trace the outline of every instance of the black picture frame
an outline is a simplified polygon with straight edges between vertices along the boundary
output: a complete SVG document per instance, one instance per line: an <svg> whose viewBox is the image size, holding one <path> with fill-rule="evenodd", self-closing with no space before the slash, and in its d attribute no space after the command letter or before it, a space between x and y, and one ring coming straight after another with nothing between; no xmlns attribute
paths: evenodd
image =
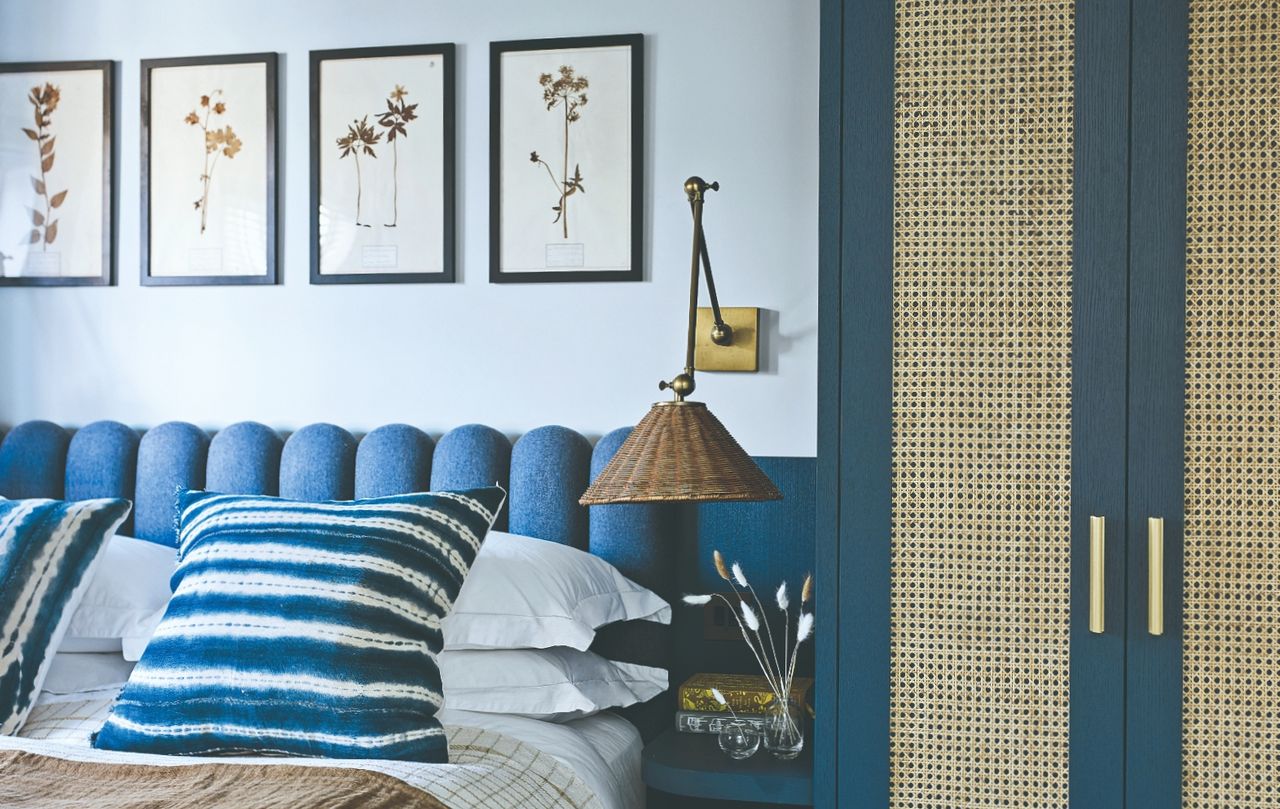
<svg viewBox="0 0 1280 809"><path fill-rule="evenodd" d="M140 282L142 286L244 285L274 285L279 282L280 242L278 235L279 183L278 54L274 52L148 59L141 60L140 179L141 238L140 243ZM263 275L157 276L151 274L151 173L150 169L151 139L150 113L152 70L178 67L259 63L265 64L266 142L266 172L267 220L266 271Z"/></svg>
<svg viewBox="0 0 1280 809"><path fill-rule="evenodd" d="M93 276L65 277L40 276L22 277L0 277L0 287L106 286L116 286L117 213L116 208L117 192L114 182L117 169L115 131L115 113L116 63L112 60L77 60L69 61L0 63L0 73L27 73L98 70L103 74L103 195L102 206L103 216L101 262L101 273Z"/></svg>
<svg viewBox="0 0 1280 809"><path fill-rule="evenodd" d="M644 84L645 66L643 33L597 36L536 39L492 42L490 48L490 283L613 282L643 281L644 276L644 194L645 190L644 121ZM501 64L503 55L513 52L545 50L577 50L616 46L631 47L631 151L630 230L631 262L626 271L584 270L504 272L501 266L502 246L501 150L503 134L501 115L502 99Z"/></svg>
<svg viewBox="0 0 1280 809"><path fill-rule="evenodd" d="M456 47L453 43L364 47L310 51L310 85L310 284L454 283L456 279L457 214L456 209L456 76L455 69ZM324 61L336 60L406 57L404 56L438 56L442 59L443 75L442 125L443 129L443 207L442 272L334 273L322 274L320 245L321 161L321 106L322 100L321 67Z"/></svg>

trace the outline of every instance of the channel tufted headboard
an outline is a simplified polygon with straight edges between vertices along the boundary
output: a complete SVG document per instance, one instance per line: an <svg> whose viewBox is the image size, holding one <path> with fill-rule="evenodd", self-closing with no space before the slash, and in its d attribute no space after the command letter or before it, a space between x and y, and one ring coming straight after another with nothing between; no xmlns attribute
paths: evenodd
<svg viewBox="0 0 1280 809"><path fill-rule="evenodd" d="M333 424L316 423L284 437L264 424L242 421L210 434L186 422L168 422L142 432L115 421L98 421L73 431L47 421L28 421L10 429L0 442L0 497L80 499L121 496L134 501L134 511L120 532L165 545L176 545L175 494L179 488L272 495L311 501L363 498L407 492L503 485L510 497L494 528L581 548L608 561L628 577L672 601L680 526L674 506L658 505L579 506L577 500L625 440L630 428L615 429L592 446L581 434L561 426L538 427L512 443L499 431L477 423L454 428L436 441L420 429L404 424L383 425L360 438ZM592 649L608 657L669 668L673 660L668 628L643 621L603 628ZM650 740L669 722L670 693L620 711Z"/></svg>
<svg viewBox="0 0 1280 809"><path fill-rule="evenodd" d="M162 544L175 545L174 497L179 487L271 495L310 501L362 498L415 491L456 489L498 484L508 489L509 501L494 528L578 547L606 559L630 578L670 598L678 531L668 505L578 506L577 499L626 438L629 428L612 431L593 446L581 434L561 426L545 426L529 431L512 444L504 434L482 424L462 425L435 441L420 429L404 424L383 425L359 439L340 427L322 422L304 427L285 438L264 424L242 421L210 434L187 422L168 422L142 432L115 421L98 421L74 431L46 421L31 421L15 426L0 441L0 497L75 499L115 496L131 499L136 507L122 532Z"/></svg>

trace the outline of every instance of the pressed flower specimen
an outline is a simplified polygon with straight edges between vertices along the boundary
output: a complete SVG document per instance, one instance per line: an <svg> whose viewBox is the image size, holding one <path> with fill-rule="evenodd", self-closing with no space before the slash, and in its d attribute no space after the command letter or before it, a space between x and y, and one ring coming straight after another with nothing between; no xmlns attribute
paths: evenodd
<svg viewBox="0 0 1280 809"><path fill-rule="evenodd" d="M29 244L41 244L43 251L56 240L58 232L58 220L54 218L54 211L62 205L68 193L66 189L52 194L49 188L49 174L55 162L55 146L56 136L50 131L52 114L60 102L60 89L47 81L43 86L32 87L28 99L33 108L34 129L22 126L22 131L36 145L41 176L31 176L35 192L42 199L44 211L32 208L31 213L33 226L28 239Z"/></svg>
<svg viewBox="0 0 1280 809"><path fill-rule="evenodd" d="M543 100L547 111L555 111L558 107L563 117L563 157L559 181L549 164L541 158L537 151L530 152L530 162L544 166L558 196L558 203L551 209L557 214L553 222L562 223L563 238L569 239L567 203L569 197L580 191L585 192L580 166L574 163L573 176L569 176L570 125L580 120L581 110L588 102L586 91L589 85L588 77L576 75L573 66L561 65L556 76L546 72L539 76L539 84L543 89Z"/></svg>
<svg viewBox="0 0 1280 809"><path fill-rule="evenodd" d="M337 141L337 145L340 150L340 159L353 156L357 176L356 219L356 226L372 227L361 222L362 182L360 159L362 153L375 160L377 155L373 148L381 139L382 135L368 124L368 115L359 120L353 120L348 129L348 133Z"/></svg>
<svg viewBox="0 0 1280 809"><path fill-rule="evenodd" d="M200 234L204 233L207 226L208 200L214 170L220 157L225 156L232 160L242 147L242 142L229 125L222 127L211 127L210 121L213 116L222 116L226 111L226 103L216 99L223 94L221 90L215 90L211 93L201 96L199 102L199 110L193 110L184 119L187 124L200 127L204 133L204 165L200 180L202 193L200 198L194 202L194 208L200 212Z"/></svg>
<svg viewBox="0 0 1280 809"><path fill-rule="evenodd" d="M398 220L398 136L401 140L407 136L406 125L417 118L416 111L418 104L406 104L404 98L408 93L403 86L396 84L386 100L387 111L380 114L378 124L387 129L386 140L392 144L393 160L393 223L384 224L385 227L396 227Z"/></svg>

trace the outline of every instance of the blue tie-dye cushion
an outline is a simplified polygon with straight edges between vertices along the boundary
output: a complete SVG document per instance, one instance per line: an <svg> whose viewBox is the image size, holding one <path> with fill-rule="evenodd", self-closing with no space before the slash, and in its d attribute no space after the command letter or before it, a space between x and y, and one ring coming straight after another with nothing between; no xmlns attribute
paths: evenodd
<svg viewBox="0 0 1280 809"><path fill-rule="evenodd" d="M0 735L11 735L17 732L30 712L58 645L70 622L74 609L109 538L128 515L132 505L127 500L105 499L71 502L40 499L0 500L0 652Z"/></svg>
<svg viewBox="0 0 1280 809"><path fill-rule="evenodd" d="M442 701L437 657L443 644L440 623L450 609L505 495L498 487L466 491L412 494L357 501L308 503L268 497L189 492L179 495L179 563L173 577L174 594L165 615L93 745L101 749L184 755L257 753L323 757L447 762L447 741L435 715Z"/></svg>

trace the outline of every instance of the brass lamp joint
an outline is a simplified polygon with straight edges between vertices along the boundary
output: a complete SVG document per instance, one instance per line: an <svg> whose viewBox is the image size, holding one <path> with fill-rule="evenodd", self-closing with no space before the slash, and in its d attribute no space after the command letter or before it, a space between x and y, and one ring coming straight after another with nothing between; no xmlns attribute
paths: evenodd
<svg viewBox="0 0 1280 809"><path fill-rule="evenodd" d="M679 374L670 381L660 381L658 387L660 391L672 390L675 395L675 401L684 401L686 397L692 393L696 386L691 368L686 368L685 371Z"/></svg>
<svg viewBox="0 0 1280 809"><path fill-rule="evenodd" d="M696 176L692 176L686 180L684 186L688 200L692 203L696 201L702 201L706 191L718 191L720 187L718 182L708 183L700 177Z"/></svg>

